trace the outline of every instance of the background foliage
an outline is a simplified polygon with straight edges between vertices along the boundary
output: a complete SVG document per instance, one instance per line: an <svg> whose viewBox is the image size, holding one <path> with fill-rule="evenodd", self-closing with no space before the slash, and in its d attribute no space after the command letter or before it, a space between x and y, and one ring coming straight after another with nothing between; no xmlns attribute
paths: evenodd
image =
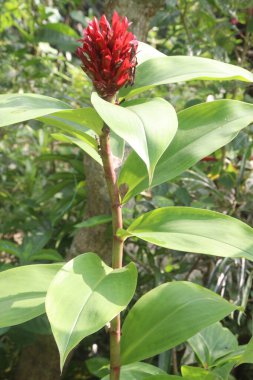
<svg viewBox="0 0 253 380"><path fill-rule="evenodd" d="M1 129L0 136L1 179L0 186L0 271L15 265L25 265L35 262L57 262L66 257L78 224L82 221L87 185L83 171L83 153L67 143L61 143L52 137L52 128L41 128L40 122L31 121L6 129ZM89 102L91 85L84 75L75 56L76 41L87 24L88 18L103 13L103 1L60 0L42 1L37 0L14 1L0 0L1 11L0 18L0 54L1 58L0 93L32 92L52 96L77 106L86 106ZM253 67L253 1L229 0L225 2L220 0L174 0L165 2L165 6L151 20L148 42L168 55L199 55L236 64L249 69ZM252 126L249 126L230 144L205 159L172 182L161 185L137 196L133 205L124 208L126 226L142 212L164 206L179 205L205 208L226 213L253 225ZM243 259L217 259L207 256L199 256L166 250L132 238L126 246L127 261L133 260L137 263L140 272L138 297L156 285L173 279L188 280L204 285L238 304L248 304L245 314L235 314L224 322L236 336L240 344L247 343L252 333L252 289L253 265ZM167 99L179 110L198 103L215 99L234 99L252 102L253 87L235 82L192 82L159 87L149 91ZM38 334L49 334L49 328L45 318L39 318L31 322L0 332L0 379L12 380L20 351L23 346L36 339ZM106 342L102 334L98 333L95 339L97 346L93 345L94 338L89 337L76 352L64 376L67 379L92 379L96 377L107 353ZM202 363L193 353L190 345L180 346L153 359L163 369L176 374L182 364ZM251 380L253 373L253 366L241 366L233 372L234 379ZM94 354L97 348L101 358L94 360ZM85 377L80 377L81 370L85 373Z"/></svg>

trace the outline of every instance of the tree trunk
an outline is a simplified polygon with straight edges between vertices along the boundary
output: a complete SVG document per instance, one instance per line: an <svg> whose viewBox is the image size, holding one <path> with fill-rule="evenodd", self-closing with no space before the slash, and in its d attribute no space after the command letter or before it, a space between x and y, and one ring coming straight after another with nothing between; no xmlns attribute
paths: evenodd
<svg viewBox="0 0 253 380"><path fill-rule="evenodd" d="M51 335L47 336L39 336L34 343L23 348L20 355L18 364L15 375L15 380L56 380L60 379L59 353L53 338Z"/></svg>
<svg viewBox="0 0 253 380"><path fill-rule="evenodd" d="M131 28L132 32L136 35L137 39L141 41L146 41L150 23L152 17L156 14L158 10L164 6L165 0L105 0L105 13L108 17L111 16L114 10L118 12L120 16L127 16L132 23Z"/></svg>
<svg viewBox="0 0 253 380"><path fill-rule="evenodd" d="M104 214L110 215L111 211L110 203L104 176L103 168L90 157L85 154L84 161L84 171L86 176L87 190L87 201L84 220L94 216ZM98 254L108 265L110 265L111 255L111 248L112 244L111 239L111 233L108 234L108 224L104 224L91 228L84 228L79 230L75 236L72 243L69 254L69 258L73 258L79 254L91 251Z"/></svg>
<svg viewBox="0 0 253 380"><path fill-rule="evenodd" d="M39 337L36 343L23 349L21 353L19 362L16 373L15 380L60 380L59 367L59 354L52 337L46 337ZM105 3L105 13L109 18L116 9L121 16L127 16L132 22L131 30L141 42L146 40L151 19L166 1L162 0L107 0ZM110 203L108 195L102 167L93 160L89 156L85 156L84 163L84 167L87 183L87 205L84 215L84 219L101 214L110 214ZM91 228L80 229L74 238L68 257L70 259L82 253L90 251L97 253L106 263L110 264L111 252L111 237L107 233L108 225L104 224Z"/></svg>

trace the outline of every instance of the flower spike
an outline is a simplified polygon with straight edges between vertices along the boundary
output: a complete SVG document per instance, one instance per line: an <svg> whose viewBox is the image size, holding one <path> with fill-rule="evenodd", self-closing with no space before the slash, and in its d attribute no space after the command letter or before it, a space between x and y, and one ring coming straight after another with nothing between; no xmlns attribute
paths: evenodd
<svg viewBox="0 0 253 380"><path fill-rule="evenodd" d="M111 26L104 14L98 22L96 17L90 22L87 28L83 30L82 46L78 47L76 52L82 63L82 69L91 79L95 88L99 95L105 99L113 97L120 88L127 85L131 85L134 83L135 69L137 63L136 54L138 46L138 42L134 34L127 30L130 24L126 17L121 18L115 10L112 19Z"/></svg>

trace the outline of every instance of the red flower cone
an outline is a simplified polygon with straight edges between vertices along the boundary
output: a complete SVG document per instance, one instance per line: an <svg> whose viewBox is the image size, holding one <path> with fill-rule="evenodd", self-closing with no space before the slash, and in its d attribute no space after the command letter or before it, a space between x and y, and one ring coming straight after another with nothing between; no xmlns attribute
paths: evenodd
<svg viewBox="0 0 253 380"><path fill-rule="evenodd" d="M135 68L137 64L136 54L138 45L136 38L131 32L127 31L130 24L126 17L122 18L115 11L112 18L112 25L110 25L105 15L103 15L98 22L96 17L90 22L87 28L83 30L82 47L77 47L77 54L82 62L82 68L86 74L90 77L96 90L100 96L106 99L113 97L119 89L125 85L133 85L135 73Z"/></svg>

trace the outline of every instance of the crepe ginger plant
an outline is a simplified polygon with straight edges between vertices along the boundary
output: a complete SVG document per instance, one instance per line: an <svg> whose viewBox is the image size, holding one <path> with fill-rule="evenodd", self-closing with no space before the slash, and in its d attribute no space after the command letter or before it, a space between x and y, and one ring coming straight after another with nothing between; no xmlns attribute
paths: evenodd
<svg viewBox="0 0 253 380"><path fill-rule="evenodd" d="M32 319L46 312L60 355L61 370L71 350L83 339L109 324L110 346L110 362L107 379L113 380L134 378L136 370L140 379L152 378L157 380L178 379L182 377L165 374L161 369L140 362L182 343L238 308L211 291L193 283L177 281L162 284L141 297L128 312L122 326L120 314L127 306L135 293L137 278L137 269L133 263L124 266L123 249L125 240L129 237L135 237L168 249L226 257L253 259L253 229L237 219L212 211L183 207L164 207L146 213L135 219L126 230L123 225L122 208L127 201L142 191L171 180L206 156L228 143L253 120L253 105L233 100L219 100L190 107L178 113L169 102L161 98L133 97L158 85L191 80L234 80L253 82L253 75L245 69L206 58L182 56L166 56L148 45L137 41L135 36L128 31L129 23L126 17L122 18L115 12L110 25L105 16L92 20L84 31L77 53L81 60L83 69L93 82L94 90L91 95L92 107L74 109L63 101L37 94L5 94L0 96L0 127L35 119L64 131L55 135L58 139L78 145L103 167L111 203L113 234L112 263L111 267L104 263L98 253L87 252L64 264L40 264L24 266L4 271L0 275L0 327L13 326ZM122 162L125 142L133 149L116 175L114 163L116 158ZM233 366L249 359L241 350L230 362ZM181 372L184 378L191 379L188 369Z"/></svg>

